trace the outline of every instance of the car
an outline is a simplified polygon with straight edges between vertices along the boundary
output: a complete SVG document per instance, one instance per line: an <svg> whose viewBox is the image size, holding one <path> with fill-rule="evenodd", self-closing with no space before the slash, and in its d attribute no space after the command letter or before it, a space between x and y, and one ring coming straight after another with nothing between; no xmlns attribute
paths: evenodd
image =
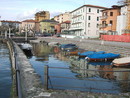
<svg viewBox="0 0 130 98"><path fill-rule="evenodd" d="M41 36L44 37L52 36L52 34L50 33L45 33Z"/></svg>

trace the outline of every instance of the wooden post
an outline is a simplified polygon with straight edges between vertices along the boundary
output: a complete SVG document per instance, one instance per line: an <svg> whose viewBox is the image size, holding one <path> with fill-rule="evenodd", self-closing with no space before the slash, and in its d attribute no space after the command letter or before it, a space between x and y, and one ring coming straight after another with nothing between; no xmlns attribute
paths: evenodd
<svg viewBox="0 0 130 98"><path fill-rule="evenodd" d="M44 89L47 90L48 90L48 66L46 64L44 67Z"/></svg>

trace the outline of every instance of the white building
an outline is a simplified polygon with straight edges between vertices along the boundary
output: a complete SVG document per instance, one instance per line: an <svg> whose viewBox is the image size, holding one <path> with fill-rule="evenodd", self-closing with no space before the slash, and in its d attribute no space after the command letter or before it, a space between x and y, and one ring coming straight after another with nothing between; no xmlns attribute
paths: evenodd
<svg viewBox="0 0 130 98"><path fill-rule="evenodd" d="M117 16L117 23L116 30L118 35L124 34L123 33L123 31L126 27L127 13L127 6L125 6L121 7L121 11L120 9L121 13L120 11L121 15L119 16Z"/></svg>
<svg viewBox="0 0 130 98"><path fill-rule="evenodd" d="M95 38L99 37L99 28L100 20L100 16L102 16L102 14L101 10L107 9L104 7L92 5L84 5L80 7L71 12L71 20L70 33L75 35L77 36L81 36L87 38Z"/></svg>

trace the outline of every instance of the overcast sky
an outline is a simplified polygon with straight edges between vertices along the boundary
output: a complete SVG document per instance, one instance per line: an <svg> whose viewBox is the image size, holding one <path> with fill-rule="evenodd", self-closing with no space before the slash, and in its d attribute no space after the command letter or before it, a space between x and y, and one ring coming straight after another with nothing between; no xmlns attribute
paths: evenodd
<svg viewBox="0 0 130 98"><path fill-rule="evenodd" d="M34 18L34 14L39 11L46 10L44 11L49 11L51 15L51 17L52 17L59 14L59 13L63 13L67 11L72 11L77 8L85 4L97 5L100 6L107 7L111 7L112 5L116 5L119 0L0 0L0 16L1 16L0 20L16 20L21 21L27 19Z"/></svg>

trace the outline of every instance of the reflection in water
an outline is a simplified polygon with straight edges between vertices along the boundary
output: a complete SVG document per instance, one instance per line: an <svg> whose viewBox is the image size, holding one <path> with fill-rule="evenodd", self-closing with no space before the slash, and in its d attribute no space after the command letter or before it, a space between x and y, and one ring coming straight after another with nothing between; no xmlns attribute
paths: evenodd
<svg viewBox="0 0 130 98"><path fill-rule="evenodd" d="M9 55L9 51L6 45L0 42L0 98L10 98L12 81L11 74L10 64Z"/></svg>
<svg viewBox="0 0 130 98"><path fill-rule="evenodd" d="M57 84L62 85L67 85L74 86L85 87L85 89L76 89L78 90L87 91L98 92L115 93L126 92L130 91L129 86L130 85L129 81L130 77L130 73L128 72L112 72L115 71L128 70L130 69L116 68L112 68L111 63L112 62L87 62L87 61L83 59L79 59L79 57L77 56L65 56L65 53L59 50L59 48L55 46L56 47L50 47L41 43L39 44L33 44L34 54L34 55L36 55L29 59L31 63L35 69L37 73L41 75L41 79L43 82L43 75L44 71L43 69L44 65L46 65L56 67L61 67L70 68L68 69L54 69L50 68L49 70L49 74L52 75L70 77L75 78L77 78L73 80L71 79L67 79L61 78L63 79L57 78L52 78L50 79L52 86L50 87L57 88L59 87L54 87L53 86ZM83 80L86 79L92 79L95 81L89 80ZM96 88L94 89L87 89L89 88ZM64 87L60 88L58 89L64 89L62 88ZM119 81L122 80L123 80L123 81ZM125 81L124 80L127 80L127 81ZM86 69L88 70L85 70ZM105 89L107 90L104 90Z"/></svg>

